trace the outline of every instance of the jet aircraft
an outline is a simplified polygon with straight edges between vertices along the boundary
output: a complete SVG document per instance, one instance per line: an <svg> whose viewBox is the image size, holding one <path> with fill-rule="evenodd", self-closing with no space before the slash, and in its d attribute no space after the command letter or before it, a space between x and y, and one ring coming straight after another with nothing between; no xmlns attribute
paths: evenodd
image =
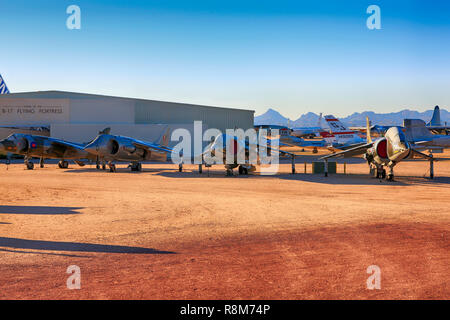
<svg viewBox="0 0 450 320"><path fill-rule="evenodd" d="M267 141L267 145L265 146L259 143L252 143L246 140L239 139L235 136L226 134L221 134L216 137L208 146L206 146L202 155L202 164L204 163L207 168L213 165L212 161L208 157L216 157L222 160L225 167L227 176L233 176L233 169L238 168L239 175L245 175L256 170L255 164L261 163L260 153L258 151L266 153L269 157L274 153L291 156L294 164L294 159L295 155L292 153L280 150L280 149L271 147L269 138ZM232 157L232 161L227 161L227 150ZM252 151L255 151L255 158L252 160Z"/></svg>
<svg viewBox="0 0 450 320"><path fill-rule="evenodd" d="M0 141L0 153L24 155L26 168L31 170L35 167L31 160L33 157L40 158L40 168L44 167L44 159L60 159L58 164L59 168L68 168L68 159L74 160L78 165L83 166L86 164L80 160L84 159L92 161L96 159L96 158L84 150L84 145L74 143L54 138L44 136L15 133Z"/></svg>
<svg viewBox="0 0 450 320"><path fill-rule="evenodd" d="M151 160L158 161L167 161L167 154L171 153L172 149L168 147L170 129L167 129L165 134L162 134L160 138L156 142L152 143L128 137L116 135L112 135L108 132L106 133L102 133L91 142L85 146L84 150L97 158L104 163L106 162L111 172L116 172L116 167L114 162L119 161L130 162L131 171L142 171L141 161Z"/></svg>
<svg viewBox="0 0 450 320"><path fill-rule="evenodd" d="M394 166L403 160L412 158L416 155L426 159L433 159L431 157L414 149L407 140L403 132L396 127L392 127L387 130L385 136L372 141L370 133L370 125L368 117L366 129L367 131L367 143L349 149L324 156L318 159L326 159L340 157L350 157L363 154L369 166L371 175L377 178L385 178L389 181L394 180ZM387 176L386 173L385 166L388 170Z"/></svg>

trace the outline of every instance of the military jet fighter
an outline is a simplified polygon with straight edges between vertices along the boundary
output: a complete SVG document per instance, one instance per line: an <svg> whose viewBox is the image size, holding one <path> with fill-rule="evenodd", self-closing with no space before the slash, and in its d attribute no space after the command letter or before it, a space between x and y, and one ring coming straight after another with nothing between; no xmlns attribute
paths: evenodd
<svg viewBox="0 0 450 320"><path fill-rule="evenodd" d="M112 135L108 133L102 133L91 142L85 146L84 150L97 158L105 164L106 161L111 173L116 171L115 161L119 161L130 162L131 171L142 171L141 161L151 160L158 161L166 161L167 155L171 153L172 149L167 147L169 139L170 129L167 129L166 133L162 135L158 140L158 142L151 143L124 136ZM99 168L99 164L97 162L97 168Z"/></svg>
<svg viewBox="0 0 450 320"><path fill-rule="evenodd" d="M58 164L59 168L68 168L68 164L67 159L71 159L81 166L86 165L80 160L84 159L91 160L95 160L95 156L93 156L84 150L84 145L78 144L44 136L15 133L0 141L0 153L24 155L25 159L25 164L27 169L31 170L35 167L31 160L33 157L40 158L40 167L44 167L44 159L60 159Z"/></svg>
<svg viewBox="0 0 450 320"><path fill-rule="evenodd" d="M318 159L327 159L335 157L350 157L363 154L369 165L371 175L377 178L385 178L390 181L394 179L394 174L393 169L396 164L405 159L412 158L416 155L426 159L431 159L433 158L412 148L411 144L407 142L406 138L403 132L396 127L392 127L387 130L385 136L372 141L370 133L370 125L368 117L367 120L367 143L339 152L324 156ZM386 176L386 171L384 167L388 167L388 173Z"/></svg>
<svg viewBox="0 0 450 320"><path fill-rule="evenodd" d="M292 153L284 151L271 147L269 138L267 141L267 145L265 146L259 143L252 143L246 140L239 139L235 136L226 134L221 134L216 137L209 145L205 147L204 151L201 155L203 164L208 168L214 164L224 164L227 176L233 176L233 169L238 168L240 175L245 175L256 170L255 164L261 163L260 155L258 151L267 153L265 154L270 157L272 153L277 153L291 156L294 164L295 155ZM220 163L213 163L213 157L220 161ZM227 151L228 150L230 159L227 160ZM254 157L251 155L252 151L254 151ZM201 164L200 166L200 173L201 171Z"/></svg>

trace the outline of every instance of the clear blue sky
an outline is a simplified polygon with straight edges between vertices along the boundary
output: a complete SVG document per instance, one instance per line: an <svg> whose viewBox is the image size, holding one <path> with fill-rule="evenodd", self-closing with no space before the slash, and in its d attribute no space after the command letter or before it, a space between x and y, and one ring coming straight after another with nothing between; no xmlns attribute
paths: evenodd
<svg viewBox="0 0 450 320"><path fill-rule="evenodd" d="M0 0L0 25L1 31L0 70L11 92L43 90L63 90L253 109L258 115L271 106L292 119L307 111L330 113L340 116L363 110L386 112L409 108L423 111L437 104L448 109L450 102L450 1L444 1L265 1L168 0L150 1L64 1L46 1ZM66 7L74 3L81 8L81 30L67 30L66 25ZM381 7L381 30L370 30L366 27L367 7L373 3Z"/></svg>

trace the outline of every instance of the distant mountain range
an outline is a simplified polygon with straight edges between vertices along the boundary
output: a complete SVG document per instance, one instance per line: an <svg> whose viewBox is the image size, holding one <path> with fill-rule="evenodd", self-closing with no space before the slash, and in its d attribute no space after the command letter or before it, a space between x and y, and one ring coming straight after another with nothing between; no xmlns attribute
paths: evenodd
<svg viewBox="0 0 450 320"><path fill-rule="evenodd" d="M365 126L366 120L366 116L368 116L372 124L385 125L403 125L403 119L408 118L417 119L421 119L428 123L431 119L434 107L426 112L420 112L406 109L398 112L388 113L378 113L367 111L360 113L357 112L343 118L339 118L346 126ZM260 125L267 124L287 126L288 124L288 119L282 115L276 110L269 108L267 112L254 118L255 125ZM308 113L301 115L298 119L289 121L289 127L316 127L318 124L319 115L308 111ZM450 125L450 112L441 108L440 111L442 125L446 122ZM322 127L324 124L324 120L322 120Z"/></svg>

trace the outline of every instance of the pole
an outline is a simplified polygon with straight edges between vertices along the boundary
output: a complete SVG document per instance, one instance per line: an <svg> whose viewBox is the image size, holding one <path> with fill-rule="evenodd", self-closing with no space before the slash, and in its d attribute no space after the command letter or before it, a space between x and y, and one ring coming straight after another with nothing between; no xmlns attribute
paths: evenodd
<svg viewBox="0 0 450 320"><path fill-rule="evenodd" d="M346 174L346 162L344 162L344 174Z"/></svg>
<svg viewBox="0 0 450 320"><path fill-rule="evenodd" d="M433 179L434 177L434 161L433 156L434 155L430 154L430 179Z"/></svg>
<svg viewBox="0 0 450 320"><path fill-rule="evenodd" d="M325 177L328 177L328 161L329 160L325 159L325 171L324 169L325 173Z"/></svg>
<svg viewBox="0 0 450 320"><path fill-rule="evenodd" d="M306 175L307 171L307 164L305 161L304 166L304 172Z"/></svg>
<svg viewBox="0 0 450 320"><path fill-rule="evenodd" d="M292 168L292 174L295 174L295 157L296 156L292 155L292 164L291 162Z"/></svg>

